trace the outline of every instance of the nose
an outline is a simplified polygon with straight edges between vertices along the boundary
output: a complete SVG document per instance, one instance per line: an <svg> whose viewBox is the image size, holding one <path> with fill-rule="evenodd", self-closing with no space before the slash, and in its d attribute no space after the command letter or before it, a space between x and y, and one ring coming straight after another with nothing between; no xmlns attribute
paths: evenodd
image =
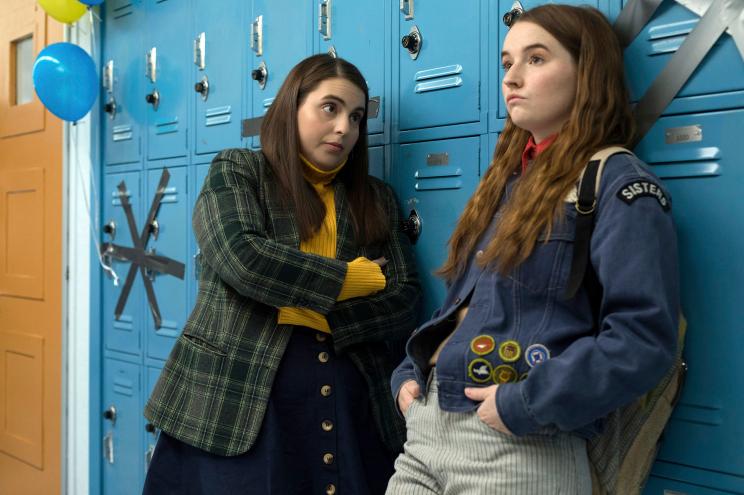
<svg viewBox="0 0 744 495"><path fill-rule="evenodd" d="M515 62L504 75L503 80L503 84L508 87L520 87L522 84L522 78L520 66Z"/></svg>
<svg viewBox="0 0 744 495"><path fill-rule="evenodd" d="M334 127L335 133L341 135L345 135L349 132L350 126L349 116L342 112L337 116Z"/></svg>

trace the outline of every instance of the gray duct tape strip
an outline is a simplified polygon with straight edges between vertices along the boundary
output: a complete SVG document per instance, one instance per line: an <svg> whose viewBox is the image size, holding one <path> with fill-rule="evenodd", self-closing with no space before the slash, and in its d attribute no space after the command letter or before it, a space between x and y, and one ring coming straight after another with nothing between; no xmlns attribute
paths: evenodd
<svg viewBox="0 0 744 495"><path fill-rule="evenodd" d="M260 132L261 125L264 117L255 117L257 118L246 119L242 120L241 137L246 137L259 136Z"/></svg>
<svg viewBox="0 0 744 495"><path fill-rule="evenodd" d="M623 48L627 47L640 32L649 21L663 0L630 0L622 10L615 22L613 27Z"/></svg>
<svg viewBox="0 0 744 495"><path fill-rule="evenodd" d="M739 13L737 17L730 22L726 31L733 39L743 60L744 58L744 8L739 4ZM710 6L713 0L675 0L680 4L699 16L703 16ZM736 9L735 4L730 7Z"/></svg>
<svg viewBox="0 0 744 495"><path fill-rule="evenodd" d="M638 132L635 144L645 135L702 61L713 45L725 30L729 24L741 14L742 7L744 0L715 0L709 8L694 30L690 33L634 109L635 116L638 126Z"/></svg>

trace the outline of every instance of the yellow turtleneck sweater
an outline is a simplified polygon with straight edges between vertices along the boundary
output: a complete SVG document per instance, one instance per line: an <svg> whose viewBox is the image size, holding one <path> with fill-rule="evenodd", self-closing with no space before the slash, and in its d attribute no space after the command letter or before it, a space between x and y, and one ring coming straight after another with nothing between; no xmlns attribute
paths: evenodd
<svg viewBox="0 0 744 495"><path fill-rule="evenodd" d="M336 219L334 187L332 181L347 161L342 162L336 169L328 171L321 170L308 161L304 156L299 155L305 167L303 171L305 178L315 189L326 208L326 215L320 227L313 237L300 243L300 251L307 252L331 258L336 258ZM363 297L384 289L386 281L379 265L364 257L360 257L348 263L347 273L338 297L337 302L356 297ZM278 324L286 324L306 326L329 334L331 330L325 317L321 314L307 308L281 307L278 312Z"/></svg>

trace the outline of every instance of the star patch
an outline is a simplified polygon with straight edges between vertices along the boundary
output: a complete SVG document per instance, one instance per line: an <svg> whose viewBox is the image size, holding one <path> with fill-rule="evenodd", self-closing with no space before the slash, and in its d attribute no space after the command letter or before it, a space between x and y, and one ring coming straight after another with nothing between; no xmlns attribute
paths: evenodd
<svg viewBox="0 0 744 495"><path fill-rule="evenodd" d="M630 206L636 200L641 197L651 197L655 199L665 211L669 211L671 205L669 200L661 188L655 183L643 180L635 180L624 185L617 193L617 197Z"/></svg>

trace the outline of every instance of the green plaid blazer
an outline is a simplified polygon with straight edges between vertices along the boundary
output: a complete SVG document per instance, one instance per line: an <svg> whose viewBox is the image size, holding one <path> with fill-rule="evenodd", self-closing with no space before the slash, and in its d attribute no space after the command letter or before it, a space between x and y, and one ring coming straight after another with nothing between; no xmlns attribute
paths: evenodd
<svg viewBox="0 0 744 495"><path fill-rule="evenodd" d="M159 429L186 443L215 454L229 456L246 452L254 444L262 422L274 377L294 326L277 324L277 307L306 307L325 315L331 328L335 352L349 355L368 383L376 425L390 451L401 451L406 429L393 404L388 378L403 356L405 342L415 326L420 289L408 239L399 230L400 213L392 190L378 179L370 180L387 214L392 235L384 245L357 247L343 183L336 182L335 199L337 218L337 260L299 251L300 236L292 212L281 206L274 184L273 172L262 153L239 149L221 151L214 159L194 209L193 227L201 252L201 274L197 302L168 359L145 409L145 416ZM362 255L372 260L384 255L390 262L382 269L388 282L385 289L368 297L336 302L346 273L346 262Z"/></svg>

